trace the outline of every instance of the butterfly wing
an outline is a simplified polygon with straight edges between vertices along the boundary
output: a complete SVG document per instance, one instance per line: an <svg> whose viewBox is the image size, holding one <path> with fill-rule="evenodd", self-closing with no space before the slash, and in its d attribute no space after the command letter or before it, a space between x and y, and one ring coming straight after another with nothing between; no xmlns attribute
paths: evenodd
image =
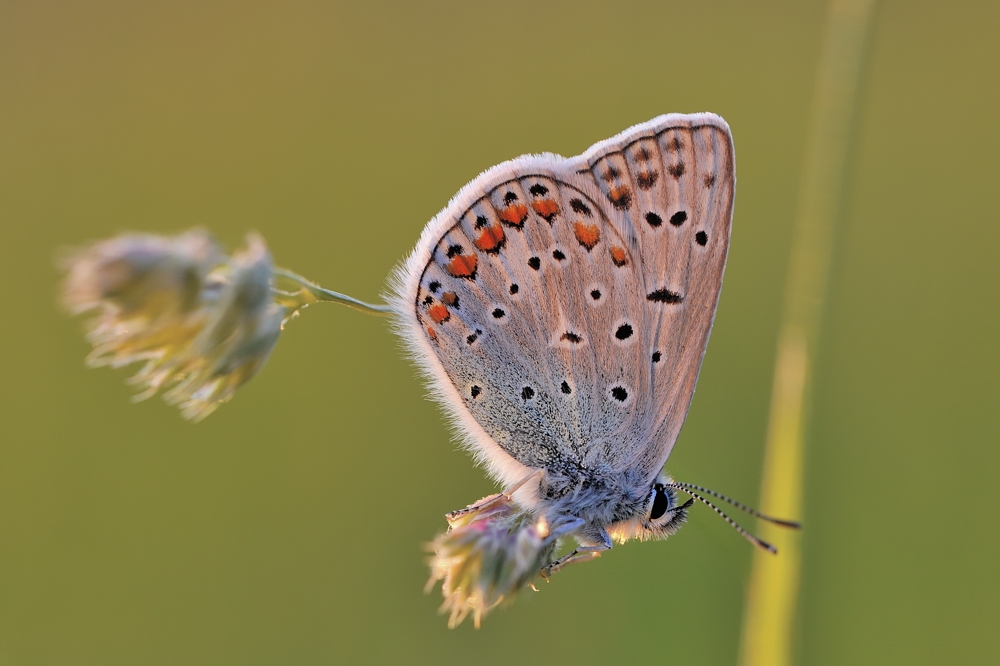
<svg viewBox="0 0 1000 666"><path fill-rule="evenodd" d="M650 418L644 436L626 443L623 464L643 470L648 476L657 474L667 459L686 416L692 398L717 307L729 245L735 190L735 158L731 134L725 121L713 114L667 115L631 129L590 149L582 157L590 170L579 173L599 185L610 220L629 240L642 262L640 300L644 301L646 348L652 372L649 387Z"/></svg>
<svg viewBox="0 0 1000 666"><path fill-rule="evenodd" d="M717 115L673 115L638 125L570 160L554 155L525 156L489 169L466 186L426 228L412 255L395 275L393 301L399 332L428 379L432 395L441 402L469 446L498 479L512 484L537 467L576 477L581 470L636 468L648 476L657 473L669 454L689 406L717 304L728 245L734 190L734 159L729 127Z"/></svg>

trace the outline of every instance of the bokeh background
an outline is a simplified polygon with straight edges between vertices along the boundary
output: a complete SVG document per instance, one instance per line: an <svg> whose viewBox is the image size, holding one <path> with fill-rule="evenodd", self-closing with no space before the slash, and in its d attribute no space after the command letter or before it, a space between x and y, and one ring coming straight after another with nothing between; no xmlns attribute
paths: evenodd
<svg viewBox="0 0 1000 666"><path fill-rule="evenodd" d="M618 547L598 561L572 568L488 618L482 629L446 630L437 592L426 596L423 544L444 526L443 514L494 490L454 443L383 321L335 306L315 306L290 325L264 371L210 419L193 426L158 399L132 406L123 371L85 370L82 325L58 311L56 250L127 230L174 232L202 224L233 248L249 229L264 233L278 263L354 296L375 300L387 274L449 197L483 168L525 152L579 153L592 143L663 112L712 110L730 121L736 141L739 185L727 280L696 398L668 469L677 476L753 502L757 498L781 300L825 9L821 1L399 3L46 2L6 0L0 6L0 277L4 293L0 348L0 664L655 663L735 663L751 547L703 508L671 541ZM819 359L807 462L803 584L797 633L798 661L810 664L979 664L1000 655L1000 538L993 505L1000 454L1000 226L996 198L1000 144L1000 5L994 2L882 2L874 21Z"/></svg>

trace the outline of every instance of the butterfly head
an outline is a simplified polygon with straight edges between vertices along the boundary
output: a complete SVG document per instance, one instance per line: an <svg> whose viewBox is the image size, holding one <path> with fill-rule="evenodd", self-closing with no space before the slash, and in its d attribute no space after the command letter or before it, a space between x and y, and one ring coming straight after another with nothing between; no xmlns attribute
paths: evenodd
<svg viewBox="0 0 1000 666"><path fill-rule="evenodd" d="M584 540L595 543L606 542L610 548L608 537L620 543L631 539L648 540L663 539L675 533L686 520L691 502L680 502L672 479L661 473L651 481L638 482L631 473L594 476L568 483L554 475L548 474L541 484L543 491L536 508L555 524L566 518L580 519L586 526Z"/></svg>
<svg viewBox="0 0 1000 666"><path fill-rule="evenodd" d="M637 539L641 541L664 539L673 534L686 522L688 509L693 501L679 502L676 490L671 485L673 480L661 473L648 489L644 501L636 505L633 515L623 520L616 521L606 527L608 533L616 541L621 543L631 539Z"/></svg>

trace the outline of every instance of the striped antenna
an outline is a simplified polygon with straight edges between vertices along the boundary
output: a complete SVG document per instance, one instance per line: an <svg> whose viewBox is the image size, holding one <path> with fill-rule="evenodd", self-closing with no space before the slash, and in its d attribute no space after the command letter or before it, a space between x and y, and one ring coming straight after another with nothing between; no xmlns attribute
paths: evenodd
<svg viewBox="0 0 1000 666"><path fill-rule="evenodd" d="M748 506L719 493L698 485L680 482L673 482L673 486L679 489L692 489L713 496L738 508L748 514L771 523L781 526L794 529L801 529L802 525L798 522L775 518L764 514Z"/></svg>
<svg viewBox="0 0 1000 666"><path fill-rule="evenodd" d="M662 485L679 490L687 494L710 507L741 535L750 542L756 546L773 554L777 554L777 549L772 545L757 537L739 525L714 504L694 491L679 484L671 483Z"/></svg>

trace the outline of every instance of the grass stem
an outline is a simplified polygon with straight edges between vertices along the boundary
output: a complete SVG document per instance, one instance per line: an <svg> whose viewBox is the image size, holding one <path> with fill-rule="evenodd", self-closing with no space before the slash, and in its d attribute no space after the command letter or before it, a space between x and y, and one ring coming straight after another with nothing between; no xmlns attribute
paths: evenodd
<svg viewBox="0 0 1000 666"><path fill-rule="evenodd" d="M865 50L876 0L830 0L821 49L792 246L777 353L762 483L761 511L795 520L801 518L809 383L812 378L836 225L841 215L849 150L855 119ZM740 660L741 666L788 666L793 663L795 622L801 565L800 534L762 523L759 536L778 547L779 557L755 551L745 605Z"/></svg>

